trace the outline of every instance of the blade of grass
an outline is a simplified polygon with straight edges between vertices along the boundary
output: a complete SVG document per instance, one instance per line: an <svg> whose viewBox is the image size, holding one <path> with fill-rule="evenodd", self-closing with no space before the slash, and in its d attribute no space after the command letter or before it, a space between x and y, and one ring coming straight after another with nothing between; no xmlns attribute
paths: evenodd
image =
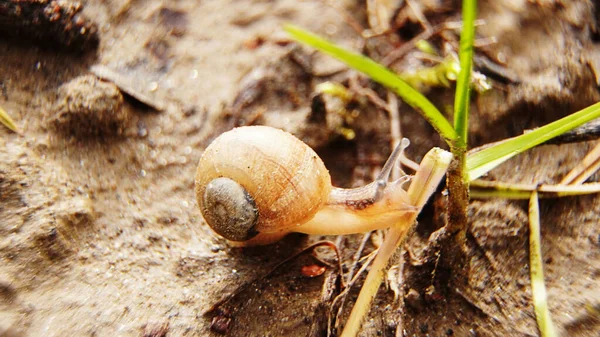
<svg viewBox="0 0 600 337"><path fill-rule="evenodd" d="M558 336L551 318L547 302L547 295L544 281L543 266L541 247L541 237L539 213L539 205L537 192L533 191L531 194L529 208L529 217L530 235L529 239L530 253L530 269L533 304L539 330L542 337L556 337Z"/></svg>
<svg viewBox="0 0 600 337"><path fill-rule="evenodd" d="M405 101L409 105L419 111L445 140L449 143L456 139L457 135L450 123L434 105L424 96L409 85L393 72L372 60L360 54L348 51L342 48L337 46L322 38L292 25L286 25L284 28L291 37L300 42L311 46L345 63L349 66L365 74L375 81L391 89Z"/></svg>
<svg viewBox="0 0 600 337"><path fill-rule="evenodd" d="M469 180L473 180L483 175L512 157L565 132L573 129L595 119L600 117L600 103L597 103L584 109L551 123L527 133L507 140L503 142L468 156L467 161L467 172Z"/></svg>
<svg viewBox="0 0 600 337"><path fill-rule="evenodd" d="M471 73L472 67L473 44L475 33L475 26L474 24L477 4L476 0L466 0L463 2L462 13L463 22L460 43L459 57L461 70L458 75L455 95L454 110L454 128L458 136L458 146L466 148L468 131L468 121Z"/></svg>
<svg viewBox="0 0 600 337"><path fill-rule="evenodd" d="M20 133L16 124L8 114L1 106L0 108L0 122L12 131L18 133Z"/></svg>

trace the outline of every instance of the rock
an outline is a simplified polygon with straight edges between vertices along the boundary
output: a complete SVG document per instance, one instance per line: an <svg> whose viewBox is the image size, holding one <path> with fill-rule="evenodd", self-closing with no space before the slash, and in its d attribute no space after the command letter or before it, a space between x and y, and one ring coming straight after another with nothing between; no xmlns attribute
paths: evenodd
<svg viewBox="0 0 600 337"><path fill-rule="evenodd" d="M108 136L121 134L126 127L130 118L127 110L123 108L123 97L119 90L114 84L102 81L92 75L87 75L78 77L63 85L58 90L58 97L53 109L47 117L47 121L63 134L79 137Z"/></svg>

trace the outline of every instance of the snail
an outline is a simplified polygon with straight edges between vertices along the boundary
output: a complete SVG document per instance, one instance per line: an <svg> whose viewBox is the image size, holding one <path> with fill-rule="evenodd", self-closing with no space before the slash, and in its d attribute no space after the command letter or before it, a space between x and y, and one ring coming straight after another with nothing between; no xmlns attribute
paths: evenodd
<svg viewBox="0 0 600 337"><path fill-rule="evenodd" d="M258 244L267 244L277 240L290 232L335 235L356 233L385 228L418 210L410 201L403 186L411 178L406 175L395 181L388 181L394 165L409 143L408 139L404 139L393 152L375 181L362 187L351 189L333 187L329 172L315 151L290 133L268 126L246 126L233 129L220 135L205 150L199 162L195 179L195 191L199 207L206 222L216 233L231 241Z"/></svg>

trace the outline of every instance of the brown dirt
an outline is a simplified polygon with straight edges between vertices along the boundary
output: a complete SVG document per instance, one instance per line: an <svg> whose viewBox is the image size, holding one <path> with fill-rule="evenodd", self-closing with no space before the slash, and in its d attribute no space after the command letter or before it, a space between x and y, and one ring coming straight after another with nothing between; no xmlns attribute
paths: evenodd
<svg viewBox="0 0 600 337"><path fill-rule="evenodd" d="M329 58L293 47L282 32L282 23L290 22L378 58L420 31L406 6L400 11L398 35L363 41L344 19L349 16L367 28L363 4L346 1L333 8L320 1L179 1L85 0L83 12L97 23L100 42L98 49L79 54L58 50L20 39L0 39L0 104L17 122L21 135L0 129L0 336L216 336L204 311L238 286L267 273L275 264L315 239L293 234L274 246L247 249L231 248L204 226L193 193L194 168L207 143L224 130L246 122L277 126L297 134L320 152L337 186L359 185L370 180L389 152L388 116L363 97L352 104L350 118L330 111L335 102L325 102L329 110L315 110L314 86L325 80L356 81L386 99L382 88L371 85ZM538 336L532 305L529 279L527 205L520 201L472 201L469 212L467 283L457 283L452 263L438 265L427 244L430 236L441 224L441 214L430 206L406 246L403 288L406 306L397 306L392 291L383 286L363 330L363 336L393 336L400 323L405 336ZM473 147L512 136L566 115L600 100L597 85L598 36L597 11L591 2L517 1L481 1L478 15L487 22L478 28L478 38L496 37L497 43L477 48L477 54L504 66L504 77L492 72L495 89L473 97L470 140ZM566 336L598 336L600 321L588 308L600 304L600 195L541 201L542 243L550 309L560 331ZM305 254L247 288L220 310L212 327L236 336L322 336L330 297L323 289L336 290L331 271L312 279L302 275L301 267L316 262ZM486 179L526 183L558 182L596 143L544 146L519 156L493 171ZM417 162L430 147L442 145L438 135L413 111L404 105L400 109L403 134L413 142L407 154ZM433 24L459 19L455 6L438 7L429 1L422 11ZM98 69L111 69L110 80L122 88L124 101L111 84L83 78L98 63L93 73L104 78ZM428 95L440 108L452 103L452 89L431 89ZM357 235L338 240L345 260L350 259L362 236ZM424 62L412 50L393 66L402 71ZM456 33L444 32L442 38L452 46ZM346 139L348 129L356 132L353 140ZM96 131L89 122L90 114L96 118Z"/></svg>

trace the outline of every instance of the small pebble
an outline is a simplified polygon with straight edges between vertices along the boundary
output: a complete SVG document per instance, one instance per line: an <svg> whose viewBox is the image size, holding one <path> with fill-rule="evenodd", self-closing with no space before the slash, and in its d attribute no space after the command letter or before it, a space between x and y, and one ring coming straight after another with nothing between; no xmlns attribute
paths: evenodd
<svg viewBox="0 0 600 337"><path fill-rule="evenodd" d="M129 120L127 110L123 108L123 97L119 90L114 84L102 81L92 75L79 76L58 88L58 96L53 109L45 119L60 132L79 137L87 137L103 135L112 135L121 134L126 127Z"/></svg>

